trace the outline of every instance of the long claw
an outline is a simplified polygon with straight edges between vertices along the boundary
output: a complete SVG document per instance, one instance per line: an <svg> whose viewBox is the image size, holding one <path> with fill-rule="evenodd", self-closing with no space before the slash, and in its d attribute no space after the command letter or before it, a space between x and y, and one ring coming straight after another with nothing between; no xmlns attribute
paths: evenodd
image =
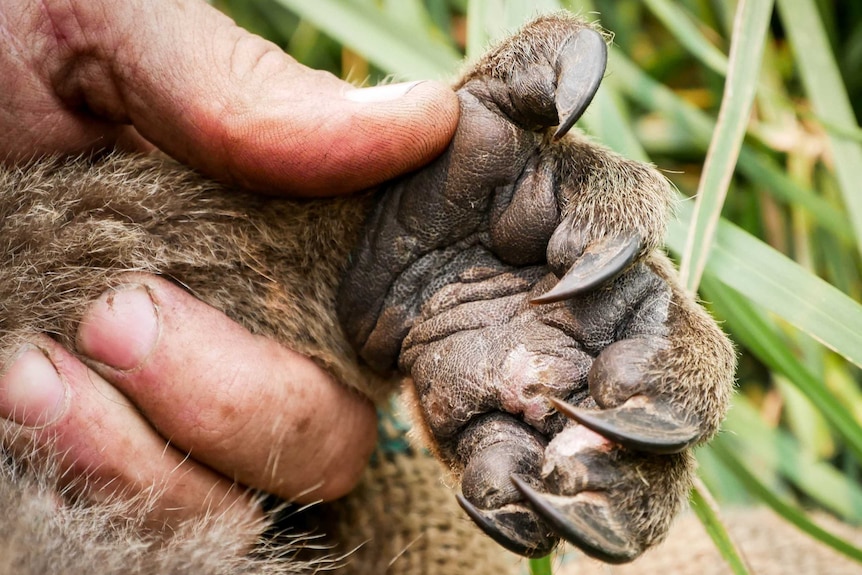
<svg viewBox="0 0 862 575"><path fill-rule="evenodd" d="M456 494L458 502L468 515L486 534L503 547L517 554L530 558L542 557L549 554L559 541L548 528L529 510L516 504L510 504L496 510L487 511L481 510L468 501L462 494Z"/></svg>
<svg viewBox="0 0 862 575"><path fill-rule="evenodd" d="M532 299L530 303L539 304L551 303L564 300L597 287L611 280L621 273L634 259L640 251L642 244L640 236L636 233L629 235L605 237L587 246L583 253L572 265L566 273L554 287L544 294Z"/></svg>
<svg viewBox="0 0 862 575"><path fill-rule="evenodd" d="M583 499L576 500L572 497L540 493L523 480L513 474L511 480L537 513L552 526L557 534L577 546L590 556L609 563L622 563L630 561L639 555L641 551L640 547L629 541L628 534L619 524L605 500L594 502Z"/></svg>
<svg viewBox="0 0 862 575"><path fill-rule="evenodd" d="M556 63L558 74L555 98L560 123L554 135L554 140L563 137L580 117L591 102L603 78L607 62L607 47L601 34L589 28L584 28L571 37L562 48Z"/></svg>
<svg viewBox="0 0 862 575"><path fill-rule="evenodd" d="M697 423L683 418L664 403L651 400L643 396L636 396L618 407L600 410L590 410L576 407L551 397L552 403L556 409L568 417L609 439L631 449L660 454L678 453L695 443L701 436L700 427Z"/></svg>

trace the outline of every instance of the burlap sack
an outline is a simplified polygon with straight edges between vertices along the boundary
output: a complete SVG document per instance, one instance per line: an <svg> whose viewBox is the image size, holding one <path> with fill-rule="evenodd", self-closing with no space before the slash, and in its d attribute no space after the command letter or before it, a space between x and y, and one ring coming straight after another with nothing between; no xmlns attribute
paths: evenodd
<svg viewBox="0 0 862 575"><path fill-rule="evenodd" d="M322 523L310 526L332 531L339 542L332 552L349 555L344 559L345 566L337 572L346 575L437 575L446 574L507 575L525 573L525 561L500 547L478 529L458 506L452 487L446 485L443 467L424 449L408 438L408 427L400 416L387 412L381 414L380 441L360 485L350 496L325 508ZM320 509L312 512L316 520L321 520Z"/></svg>

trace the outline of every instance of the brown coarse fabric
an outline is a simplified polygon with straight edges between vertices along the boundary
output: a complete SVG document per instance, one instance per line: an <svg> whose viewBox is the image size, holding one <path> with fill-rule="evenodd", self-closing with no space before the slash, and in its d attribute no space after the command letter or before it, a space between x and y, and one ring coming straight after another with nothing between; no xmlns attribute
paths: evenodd
<svg viewBox="0 0 862 575"><path fill-rule="evenodd" d="M458 574L497 575L519 574L523 560L501 548L477 528L460 509L450 489L442 483L440 464L425 452L411 450L403 453L377 453L359 490L339 505L340 524L350 526L350 533L342 533L343 539L358 546L342 573L358 574L417 575Z"/></svg>
<svg viewBox="0 0 862 575"><path fill-rule="evenodd" d="M440 463L411 436L403 405L395 400L392 411L381 411L379 429L380 441L358 488L347 497L327 506L339 545L334 550L336 555L349 554L339 575L436 575L440 574L517 575L525 572L525 560L503 549L478 529L457 504L452 487L446 480L449 474Z"/></svg>
<svg viewBox="0 0 862 575"><path fill-rule="evenodd" d="M739 547L751 573L759 575L862 575L862 565L813 539L766 508L742 508L722 512L732 538ZM555 575L732 575L732 570L722 558L697 518L690 512L676 520L665 542L648 551L633 563L622 565L609 565L592 560L575 551L568 553L556 561ZM815 522L858 546L862 546L862 529L845 524L821 513L812 515Z"/></svg>

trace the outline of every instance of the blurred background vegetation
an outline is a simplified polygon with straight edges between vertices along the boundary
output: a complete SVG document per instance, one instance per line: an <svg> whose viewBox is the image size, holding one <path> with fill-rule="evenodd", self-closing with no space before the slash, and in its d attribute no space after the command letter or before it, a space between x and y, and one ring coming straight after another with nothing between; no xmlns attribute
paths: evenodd
<svg viewBox="0 0 862 575"><path fill-rule="evenodd" d="M809 519L811 510L823 510L851 524L862 524L862 304L862 129L862 2L855 0L534 0L218 0L213 2L243 26L275 41L302 63L366 85L390 79L454 78L464 57L476 57L491 42L541 12L567 8L615 33L606 80L580 127L627 156L653 162L675 183L682 197L679 220L669 230L667 247L681 265L684 283L699 294L735 340L740 353L739 390L721 437L698 452L703 486L694 494L695 510L709 526L716 522L704 500L710 491L721 506L767 503L801 528L862 562L862 551L817 528ZM745 573L742 561L733 570Z"/></svg>

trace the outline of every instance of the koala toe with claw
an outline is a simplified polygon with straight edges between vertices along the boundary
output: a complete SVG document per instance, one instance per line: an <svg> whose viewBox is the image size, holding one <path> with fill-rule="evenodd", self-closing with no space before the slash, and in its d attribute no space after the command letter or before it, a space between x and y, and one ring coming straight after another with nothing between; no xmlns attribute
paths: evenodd
<svg viewBox="0 0 862 575"><path fill-rule="evenodd" d="M571 129L589 104L604 75L607 52L604 36L578 19L555 14L538 19L485 55L455 85L461 106L461 120L449 148L429 166L358 198L303 202L255 196L225 189L165 160L126 156L60 161L2 173L0 297L4 302L0 343L5 353L34 333L51 333L70 343L82 304L131 269L165 274L258 333L272 337L312 357L342 380L377 398L391 391L394 379L409 377L418 425L434 453L460 482L459 503L477 525L505 548L529 557L548 554L561 539L608 563L630 561L663 537L688 493L693 467L690 447L711 438L723 417L731 394L735 357L727 337L678 283L672 265L659 248L674 199L668 182L652 167L625 159Z"/></svg>
<svg viewBox="0 0 862 575"><path fill-rule="evenodd" d="M365 361L377 370L396 369L412 378L421 420L438 454L461 478L461 505L480 527L504 546L527 557L547 554L561 537L596 557L611 562L631 560L663 535L688 490L692 459L686 449L714 434L727 406L734 364L733 350L712 320L678 286L667 258L658 251L671 205L670 185L653 168L620 157L569 131L594 96L604 73L607 53L602 35L577 21L555 17L538 20L480 60L457 85L463 116L451 145L441 158L418 174L388 186L374 206L341 288L337 306L349 339Z"/></svg>

